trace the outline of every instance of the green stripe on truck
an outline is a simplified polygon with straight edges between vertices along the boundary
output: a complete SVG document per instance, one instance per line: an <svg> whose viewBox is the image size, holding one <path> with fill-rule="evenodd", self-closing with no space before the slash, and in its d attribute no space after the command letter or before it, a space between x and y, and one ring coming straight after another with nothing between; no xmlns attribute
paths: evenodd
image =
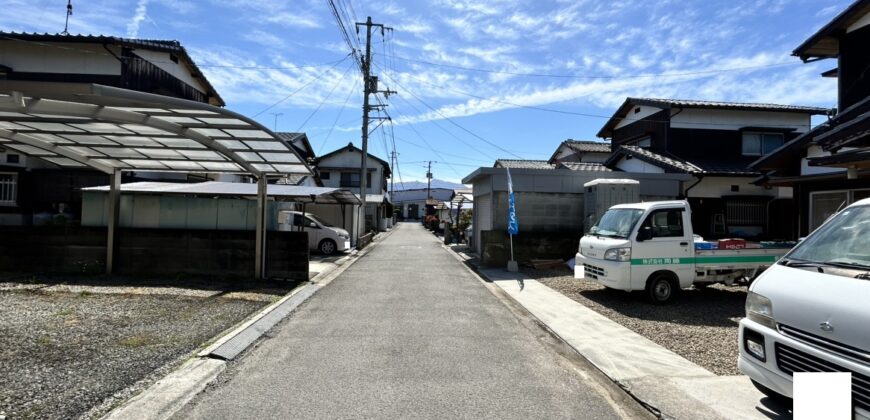
<svg viewBox="0 0 870 420"><path fill-rule="evenodd" d="M760 263L767 262L771 263L775 262L778 258L777 256L727 256L683 257L661 258L653 258L631 259L631 265L654 265L677 264L694 264L717 263Z"/></svg>

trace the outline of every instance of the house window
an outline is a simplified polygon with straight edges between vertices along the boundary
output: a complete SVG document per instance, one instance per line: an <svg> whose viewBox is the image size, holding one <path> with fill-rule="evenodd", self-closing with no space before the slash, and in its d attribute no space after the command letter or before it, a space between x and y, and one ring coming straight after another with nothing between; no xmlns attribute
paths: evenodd
<svg viewBox="0 0 870 420"><path fill-rule="evenodd" d="M777 148L783 145L784 141L783 133L770 133L744 132L742 140L742 154L746 156L759 156L768 154Z"/></svg>
<svg viewBox="0 0 870 420"><path fill-rule="evenodd" d="M649 148L651 145L651 136L647 136L642 138L630 141L624 144L627 145L636 146L644 148Z"/></svg>
<svg viewBox="0 0 870 420"><path fill-rule="evenodd" d="M342 172L341 174L340 187L360 187L359 173L355 172ZM371 173L369 172L366 177L367 188L371 188Z"/></svg>
<svg viewBox="0 0 870 420"><path fill-rule="evenodd" d="M340 187L360 187L360 182L359 173L347 172L341 172Z"/></svg>
<svg viewBox="0 0 870 420"><path fill-rule="evenodd" d="M20 163L20 155L16 154L7 154L6 159L7 163L11 163L15 164Z"/></svg>
<svg viewBox="0 0 870 420"><path fill-rule="evenodd" d="M12 206L16 205L17 191L17 174L13 173L0 173L0 206Z"/></svg>
<svg viewBox="0 0 870 420"><path fill-rule="evenodd" d="M321 180L329 180L330 178L330 172L321 172L320 175Z"/></svg>

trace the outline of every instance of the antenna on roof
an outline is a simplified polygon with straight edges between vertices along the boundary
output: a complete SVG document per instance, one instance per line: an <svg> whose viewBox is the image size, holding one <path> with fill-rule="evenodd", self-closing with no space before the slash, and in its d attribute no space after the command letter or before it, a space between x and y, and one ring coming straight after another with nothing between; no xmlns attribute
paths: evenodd
<svg viewBox="0 0 870 420"><path fill-rule="evenodd" d="M65 26L63 32L60 34L65 35L69 35L68 28L69 18L73 13L73 7L71 3L71 0L68 0L68 3L66 7L67 11L66 15Z"/></svg>

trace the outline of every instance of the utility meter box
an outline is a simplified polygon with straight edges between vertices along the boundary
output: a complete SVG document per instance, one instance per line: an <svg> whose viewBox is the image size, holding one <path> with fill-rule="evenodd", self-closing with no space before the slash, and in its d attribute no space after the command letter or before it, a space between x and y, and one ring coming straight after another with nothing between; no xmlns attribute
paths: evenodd
<svg viewBox="0 0 870 420"><path fill-rule="evenodd" d="M587 230L612 206L620 204L640 202L639 185L639 181L630 179L613 179L599 178L584 184L584 229Z"/></svg>

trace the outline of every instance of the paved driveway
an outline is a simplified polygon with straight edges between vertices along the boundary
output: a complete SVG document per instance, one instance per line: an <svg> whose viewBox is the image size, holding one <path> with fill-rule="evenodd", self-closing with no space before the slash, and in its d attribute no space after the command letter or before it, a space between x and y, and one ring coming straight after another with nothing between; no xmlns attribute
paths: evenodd
<svg viewBox="0 0 870 420"><path fill-rule="evenodd" d="M591 380L534 336L543 332L530 330L510 310L418 224L401 224L392 234L275 328L268 338L227 371L221 384L208 390L178 414L178 418L512 418L582 418L597 419L618 418L612 406L602 396L602 385L586 382Z"/></svg>

